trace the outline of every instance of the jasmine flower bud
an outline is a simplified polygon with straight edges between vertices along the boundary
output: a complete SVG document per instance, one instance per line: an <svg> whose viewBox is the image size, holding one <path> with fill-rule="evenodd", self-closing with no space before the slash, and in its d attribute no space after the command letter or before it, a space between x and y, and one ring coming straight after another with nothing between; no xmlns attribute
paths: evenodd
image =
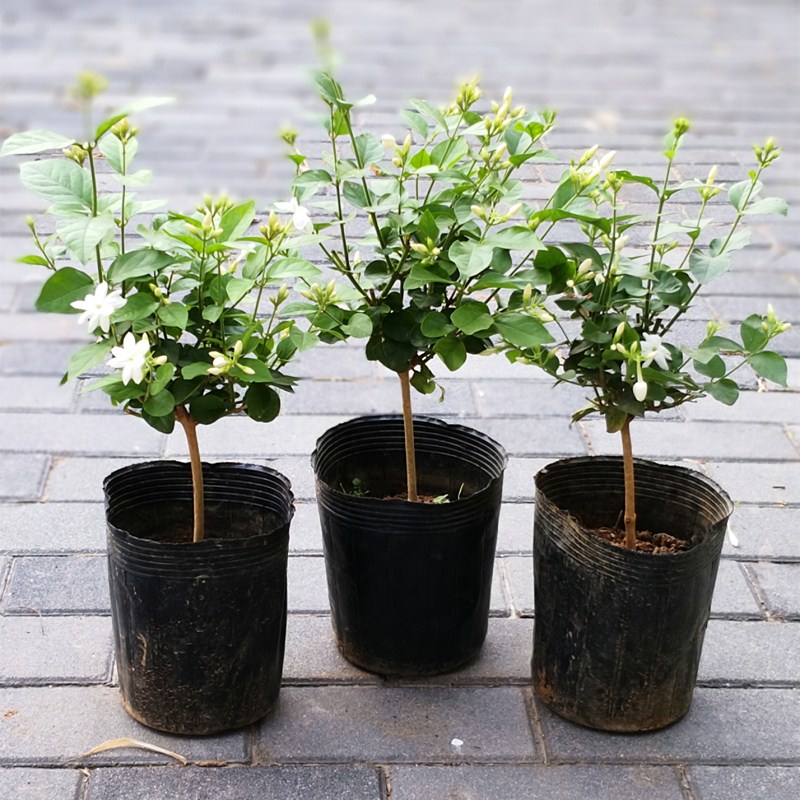
<svg viewBox="0 0 800 800"><path fill-rule="evenodd" d="M635 398L640 402L644 402L647 396L648 388L647 384L644 380L640 379L633 385L633 393Z"/></svg>
<svg viewBox="0 0 800 800"><path fill-rule="evenodd" d="M381 142L382 145L385 150L394 150L397 146L397 142L394 136L388 133L381 136Z"/></svg>

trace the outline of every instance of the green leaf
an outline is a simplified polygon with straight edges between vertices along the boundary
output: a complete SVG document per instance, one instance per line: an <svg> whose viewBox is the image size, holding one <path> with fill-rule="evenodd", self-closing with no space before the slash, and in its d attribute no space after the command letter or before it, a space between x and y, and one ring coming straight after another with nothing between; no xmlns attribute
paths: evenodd
<svg viewBox="0 0 800 800"><path fill-rule="evenodd" d="M134 113L152 108L161 106L172 103L174 99L167 97L152 97L148 98L143 98L132 102L118 109L98 126L95 135L95 140L99 140L106 132L118 122Z"/></svg>
<svg viewBox="0 0 800 800"><path fill-rule="evenodd" d="M417 112L409 109L403 109L400 113L402 117L406 120L413 131L417 132L423 139L427 138L428 130L428 125L424 118Z"/></svg>
<svg viewBox="0 0 800 800"><path fill-rule="evenodd" d="M775 197L769 197L757 201L747 206L744 213L748 215L758 215L775 214L787 216L788 212L788 205L785 200Z"/></svg>
<svg viewBox="0 0 800 800"><path fill-rule="evenodd" d="M208 377L208 370L212 365L210 358L209 361L200 361L189 364L185 366L181 369L181 375L185 380L190 381L199 377Z"/></svg>
<svg viewBox="0 0 800 800"><path fill-rule="evenodd" d="M419 219L417 230L417 236L420 242L425 243L427 239L437 242L439 235L439 229L434 216L429 209L426 209Z"/></svg>
<svg viewBox="0 0 800 800"><path fill-rule="evenodd" d="M206 306L202 312L202 318L207 321L214 323L218 321L225 309L225 306L219 305L214 305L210 306Z"/></svg>
<svg viewBox="0 0 800 800"><path fill-rule="evenodd" d="M220 397L211 394L207 394L190 401L190 414L199 424L211 424L219 419L227 413L228 409L228 405Z"/></svg>
<svg viewBox="0 0 800 800"><path fill-rule="evenodd" d="M156 311L159 306L159 301L151 294L145 291L136 293L127 297L125 305L114 313L114 322L133 321L138 321L146 318Z"/></svg>
<svg viewBox="0 0 800 800"><path fill-rule="evenodd" d="M173 432L175 424L174 414L171 413L165 416L153 416L143 409L142 414L143 419L152 427L158 431L165 434L169 434Z"/></svg>
<svg viewBox="0 0 800 800"><path fill-rule="evenodd" d="M48 261L42 257L37 255L28 255L16 259L17 263L32 265L43 266L47 267L50 266Z"/></svg>
<svg viewBox="0 0 800 800"><path fill-rule="evenodd" d="M254 420L261 422L269 422L273 420L279 415L281 402L278 393L272 388L262 383L255 383L249 386L244 396L244 400L247 415Z"/></svg>
<svg viewBox="0 0 800 800"><path fill-rule="evenodd" d="M58 234L74 256L81 264L86 265L96 260L96 248L112 240L117 229L113 216L109 214L94 217L79 215L71 215L60 220L55 227Z"/></svg>
<svg viewBox="0 0 800 800"><path fill-rule="evenodd" d="M511 250L538 251L544 249L544 245L538 236L527 228L523 226L513 226L494 233L485 239L485 244L494 247L498 247Z"/></svg>
<svg viewBox="0 0 800 800"><path fill-rule="evenodd" d="M384 150L381 142L378 138L371 134L364 133L355 137L356 149L360 162L364 166L368 166L372 164L378 164L383 160Z"/></svg>
<svg viewBox="0 0 800 800"><path fill-rule="evenodd" d="M731 186L728 192L728 198L730 202L737 210L741 211L748 196L752 197L758 194L762 187L761 182L757 182L751 196L749 194L752 183L750 180L744 180Z"/></svg>
<svg viewBox="0 0 800 800"><path fill-rule="evenodd" d="M81 313L78 309L72 308L70 304L74 301L83 300L86 295L92 293L94 289L94 282L90 276L83 272L71 267L65 267L58 270L50 276L43 286L35 305L37 311L52 313Z"/></svg>
<svg viewBox="0 0 800 800"><path fill-rule="evenodd" d="M749 353L754 353L761 350L766 344L768 340L767 334L763 327L761 317L754 314L744 320L740 327L740 333L745 350Z"/></svg>
<svg viewBox="0 0 800 800"><path fill-rule="evenodd" d="M160 306L157 314L159 322L164 326L178 328L184 331L188 325L189 313L187 307L180 303L173 302L169 304Z"/></svg>
<svg viewBox="0 0 800 800"><path fill-rule="evenodd" d="M343 194L345 198L351 205L362 209L370 206L371 202L362 184L349 181L343 183Z"/></svg>
<svg viewBox="0 0 800 800"><path fill-rule="evenodd" d="M450 260L456 265L463 280L479 274L491 264L494 248L471 241L463 242L459 241L451 245L448 252Z"/></svg>
<svg viewBox="0 0 800 800"><path fill-rule="evenodd" d="M493 323L493 319L488 307L485 303L473 301L465 301L458 308L454 310L451 316L451 322L465 334L472 335L486 330L491 327Z"/></svg>
<svg viewBox="0 0 800 800"><path fill-rule="evenodd" d="M718 255L713 255L708 251L695 249L691 253L689 261L689 269L691 273L699 283L704 284L708 283L719 277L727 272L731 265L731 257L729 253L725 252Z"/></svg>
<svg viewBox="0 0 800 800"><path fill-rule="evenodd" d="M370 317L364 313L354 313L347 323L342 326L342 331L348 336L355 338L367 338L372 334L373 326Z"/></svg>
<svg viewBox="0 0 800 800"><path fill-rule="evenodd" d="M721 378L726 374L727 370L724 360L718 355L714 355L707 359L694 359L693 364L695 369L701 374L707 377L716 378Z"/></svg>
<svg viewBox="0 0 800 800"><path fill-rule="evenodd" d="M419 262L415 262L412 267L404 283L405 289L409 291L413 289L420 288L432 283L438 283L451 284L451 279L447 272L439 265L425 267Z"/></svg>
<svg viewBox="0 0 800 800"><path fill-rule="evenodd" d="M718 401L730 406L734 404L737 400L739 395L739 387L732 379L723 379L718 381L708 382L703 387L709 395Z"/></svg>
<svg viewBox="0 0 800 800"><path fill-rule="evenodd" d="M142 249L126 253L117 257L110 266L107 273L109 281L115 285L131 279L146 276L155 277L159 272L175 262L175 258L168 254L157 250L147 249Z"/></svg>
<svg viewBox="0 0 800 800"><path fill-rule="evenodd" d="M174 397L169 390L164 389L156 394L150 396L143 406L143 410L153 417L162 417L172 413L176 405Z"/></svg>
<svg viewBox="0 0 800 800"><path fill-rule="evenodd" d="M441 359L450 371L455 371L461 367L465 362L467 358L467 352L464 343L460 338L452 337L447 337L439 340L434 346L434 351Z"/></svg>
<svg viewBox="0 0 800 800"><path fill-rule="evenodd" d="M102 341L87 345L72 353L69 362L66 380L73 380L104 361L113 346L113 342L109 341Z"/></svg>
<svg viewBox="0 0 800 800"><path fill-rule="evenodd" d="M778 353L771 351L762 351L751 356L749 360L750 365L758 375L783 387L787 387L787 365L785 359Z"/></svg>
<svg viewBox="0 0 800 800"><path fill-rule="evenodd" d="M313 279L322 274L321 270L306 259L295 257L279 258L269 266L267 273L267 281L280 281L291 278Z"/></svg>
<svg viewBox="0 0 800 800"><path fill-rule="evenodd" d="M92 210L92 186L90 174L73 160L49 159L21 164L20 170L21 181L31 191L58 206L68 208L83 208Z"/></svg>
<svg viewBox="0 0 800 800"><path fill-rule="evenodd" d="M456 329L450 322L444 313L437 311L431 311L422 318L420 326L422 334L428 338L437 339L449 334Z"/></svg>
<svg viewBox="0 0 800 800"><path fill-rule="evenodd" d="M265 364L256 358L252 357L246 357L239 360L238 365L231 369L230 374L237 378L244 383L249 383L264 382L268 383L273 382L274 377L273 374ZM245 367L252 371L252 375L246 372L240 367Z"/></svg>
<svg viewBox="0 0 800 800"><path fill-rule="evenodd" d="M254 281L235 277L230 279L226 287L226 293L231 305L235 306L243 300L250 292L253 289Z"/></svg>
<svg viewBox="0 0 800 800"><path fill-rule="evenodd" d="M255 215L255 202L251 201L233 207L223 215L219 226L222 231L222 241L232 241L237 239L247 231L251 224Z"/></svg>
<svg viewBox="0 0 800 800"><path fill-rule="evenodd" d="M434 120L440 124L443 129L447 130L447 121L441 112L426 101L417 99L411 99L409 102L412 107L421 114Z"/></svg>
<svg viewBox="0 0 800 800"><path fill-rule="evenodd" d="M554 341L553 338L542 323L527 315L510 312L494 318L495 326L504 339L510 343L519 347L531 347L545 344Z"/></svg>
<svg viewBox="0 0 800 800"><path fill-rule="evenodd" d="M70 147L76 140L47 130L38 129L11 135L7 138L0 149L0 157L15 155L26 155L35 154L51 150L60 150Z"/></svg>
<svg viewBox="0 0 800 800"><path fill-rule="evenodd" d="M157 367L154 374L154 378L150 385L150 392L153 397L165 389L166 385L171 381L175 374L176 370L175 366L168 362Z"/></svg>

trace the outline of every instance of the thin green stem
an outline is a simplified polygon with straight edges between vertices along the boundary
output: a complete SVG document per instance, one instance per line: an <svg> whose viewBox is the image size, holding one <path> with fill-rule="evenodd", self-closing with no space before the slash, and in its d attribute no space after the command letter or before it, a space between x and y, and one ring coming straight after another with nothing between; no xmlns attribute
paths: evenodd
<svg viewBox="0 0 800 800"><path fill-rule="evenodd" d="M89 142L87 151L90 168L91 181L92 187L92 217L97 217L98 197L97 180L93 153L95 142ZM95 248L98 274L98 281L103 283L104 277L101 255L99 243Z"/></svg>

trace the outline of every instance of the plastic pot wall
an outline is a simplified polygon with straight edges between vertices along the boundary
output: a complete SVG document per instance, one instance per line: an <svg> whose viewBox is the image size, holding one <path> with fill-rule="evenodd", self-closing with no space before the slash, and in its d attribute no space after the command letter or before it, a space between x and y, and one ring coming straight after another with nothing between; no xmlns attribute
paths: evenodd
<svg viewBox="0 0 800 800"><path fill-rule="evenodd" d="M492 577L506 455L501 445L475 430L425 417L414 417L419 494L461 498L444 504L413 503L400 499L383 499L406 490L403 421L399 414L353 419L324 433L313 456L333 627L337 645L346 659L367 670L385 675L421 675L445 672L467 663L477 655L486 636ZM354 479L363 496L353 495Z"/></svg>
<svg viewBox="0 0 800 800"><path fill-rule="evenodd" d="M690 550L672 555L655 555L624 550L586 532L584 527L614 526L624 505L624 477L621 457L563 459L537 473L534 536L535 621L532 666L533 687L540 700L559 715L583 725L601 730L631 732L661 729L682 717L690 707L727 521L733 509L730 499L713 481L692 470L637 460L635 464L637 528L668 533L694 542Z"/></svg>
<svg viewBox="0 0 800 800"><path fill-rule="evenodd" d="M289 480L267 467L242 464L204 464L206 540L192 544L192 484L189 464L159 461L126 467L111 474L104 482L108 531L109 574L116 659L123 702L131 716L152 728L182 734L208 734L241 727L266 715L276 701L281 681L286 629L286 584L289 526L294 509Z"/></svg>

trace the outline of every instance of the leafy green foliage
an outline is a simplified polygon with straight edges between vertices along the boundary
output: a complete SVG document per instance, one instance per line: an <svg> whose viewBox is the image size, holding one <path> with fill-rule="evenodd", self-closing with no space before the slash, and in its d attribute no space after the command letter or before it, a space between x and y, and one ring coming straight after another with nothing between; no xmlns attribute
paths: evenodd
<svg viewBox="0 0 800 800"><path fill-rule="evenodd" d="M717 227L707 215L712 199L721 193L714 167L705 181L687 181L675 186L668 182L673 163L689 124L680 119L665 139L666 173L663 182L625 170L609 171L611 158L590 165L591 150L565 174L544 211L523 210L525 215L540 222L535 232L545 239L541 226L570 218L578 222L585 240L565 242L533 251L531 278L555 314L571 318L565 324L559 321L556 347L548 347L550 339L538 337L531 316L516 319L507 311L504 318L513 322L507 329L497 318L495 324L509 358L539 365L559 381L580 385L591 391L590 404L573 415L576 420L594 412L604 416L608 431L620 431L631 418L675 407L707 394L728 405L735 403L740 391L734 373L745 363L766 380L785 386L787 373L784 357L766 348L773 339L788 328L771 310L750 316L740 326L738 338L719 336L720 325L709 322L705 338L691 349L671 340L677 324L692 305L702 286L724 275L733 265L733 253L749 244L749 233L741 222L748 216L765 213L786 214L786 203L776 198L759 199L762 174L781 153L772 141L754 149L758 167L728 190L727 196L736 213L733 223ZM633 184L655 193L658 210L654 220L623 215L627 190ZM696 217L688 220L675 205L674 196L689 190L698 194L700 209ZM637 225L651 228L636 238L647 246L629 250L625 244ZM530 300L519 290L510 297L509 308L525 309ZM570 199L568 186L589 188ZM713 225L716 235L709 239L701 234Z"/></svg>
<svg viewBox="0 0 800 800"><path fill-rule="evenodd" d="M43 285L35 307L42 312L75 314L97 340L78 349L71 357L65 380L71 380L107 361L114 370L89 386L103 391L116 403L164 433L173 430L176 416L187 410L196 423L210 424L224 416L242 412L259 421L272 421L280 411L279 391L291 390L294 380L283 369L299 350L317 342L315 332L301 330L296 321L285 317L282 310L289 305L290 291L283 281L315 278L321 271L301 257L294 243L300 240L292 221L273 215L253 233L255 203L205 197L190 215L172 211L151 218L142 215L162 205L160 201L138 201L132 189L148 185L150 171L133 169L138 149L137 130L131 126L127 115L164 104L165 98L146 98L119 109L93 127L93 139L82 143L57 133L39 130L12 135L4 142L0 156L18 156L54 152L52 156L20 164L22 184L47 202L55 233L41 238L32 219L27 220L37 252L22 259L26 263L47 267L51 273ZM85 112L106 81L86 72L72 92ZM351 317L348 330L354 335L369 336L371 320L363 314ZM132 234L137 217L143 221Z"/></svg>
<svg viewBox="0 0 800 800"><path fill-rule="evenodd" d="M552 340L532 308L507 310L501 288L517 287L523 260L545 248L535 230L541 220L523 218L518 201L522 188L517 176L523 164L553 159L541 142L554 123L553 113L529 114L521 107L513 107L510 89L486 114L475 111L482 93L474 81L463 84L451 106L440 109L423 100L412 100L402 115L412 130L399 144L389 133L380 139L354 131L351 110L354 106L331 74L317 75L318 92L328 111L327 129L331 152L323 157L325 169L304 170L304 158L288 138L298 173L293 186L294 198L314 210L314 234L326 261L340 279L326 287L312 286L305 294L308 302L300 311L325 331L322 340L333 343L350 337L366 339L366 356L399 373L408 373L411 385L423 394L435 391L434 358L451 371L459 369L471 354L486 351L502 330L526 345ZM562 192L565 209L574 198L577 190L570 183ZM370 229L363 233L365 215Z"/></svg>

